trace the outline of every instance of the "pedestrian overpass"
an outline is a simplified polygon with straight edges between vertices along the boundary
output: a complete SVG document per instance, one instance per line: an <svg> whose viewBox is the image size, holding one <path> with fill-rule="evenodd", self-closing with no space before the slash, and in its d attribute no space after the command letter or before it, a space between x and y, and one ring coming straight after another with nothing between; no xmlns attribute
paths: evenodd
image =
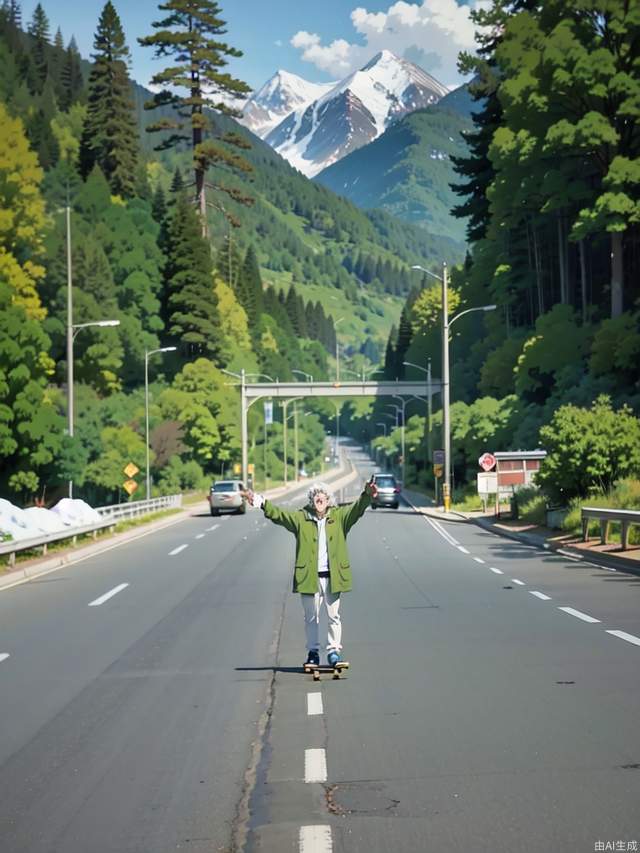
<svg viewBox="0 0 640 853"><path fill-rule="evenodd" d="M257 401L264 398L274 398L281 401L284 409L284 428L286 431L286 405L295 399L324 397L331 398L374 397L420 398L430 404L433 395L441 392L443 382L429 378L411 381L347 381L247 382L243 371L241 375L241 431L242 453L242 479L246 484L248 472L248 439L247 416L249 408Z"/></svg>

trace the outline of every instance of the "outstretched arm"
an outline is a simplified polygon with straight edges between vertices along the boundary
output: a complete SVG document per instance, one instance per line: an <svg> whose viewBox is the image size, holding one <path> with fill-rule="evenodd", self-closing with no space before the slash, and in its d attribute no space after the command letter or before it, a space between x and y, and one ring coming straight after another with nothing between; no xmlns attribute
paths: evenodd
<svg viewBox="0 0 640 853"><path fill-rule="evenodd" d="M296 534L298 530L298 522L297 524L298 513L287 511L280 508L270 502L261 495L250 490L246 490L243 494L251 505L263 509L265 517L274 523L284 527L291 532Z"/></svg>
<svg viewBox="0 0 640 853"><path fill-rule="evenodd" d="M362 516L367 508L371 503L371 499L377 495L377 490L372 477L366 484L361 496L353 503L343 508L343 513L342 522L345 535L349 530Z"/></svg>

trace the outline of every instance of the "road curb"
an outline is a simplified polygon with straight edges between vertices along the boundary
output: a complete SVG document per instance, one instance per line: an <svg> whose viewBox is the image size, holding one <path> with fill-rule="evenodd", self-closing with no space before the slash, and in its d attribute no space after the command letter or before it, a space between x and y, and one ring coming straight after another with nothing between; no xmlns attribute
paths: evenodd
<svg viewBox="0 0 640 853"><path fill-rule="evenodd" d="M500 536L511 539L530 546L536 547L546 552L566 553L570 556L583 562L640 577L640 566L630 565L628 561L610 554L595 554L561 543L549 542L543 537L535 534L519 533L496 528L493 524L482 518L469 518L470 521L483 529Z"/></svg>
<svg viewBox="0 0 640 853"><path fill-rule="evenodd" d="M455 512L444 513L428 507L415 506L405 493L405 499L413 509L423 515L442 521L459 523L463 522L472 523L496 535L534 547L546 552L564 553L573 558L592 565L640 577L640 565L630 565L628 561L610 554L595 554L561 543L549 542L542 536L535 534L520 533L499 528L484 518L471 516Z"/></svg>

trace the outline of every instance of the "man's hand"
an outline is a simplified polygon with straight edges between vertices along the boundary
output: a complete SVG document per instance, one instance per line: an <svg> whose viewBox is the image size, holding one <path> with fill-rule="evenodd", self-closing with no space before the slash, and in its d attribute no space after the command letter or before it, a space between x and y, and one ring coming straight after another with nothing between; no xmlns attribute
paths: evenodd
<svg viewBox="0 0 640 853"><path fill-rule="evenodd" d="M254 501L255 493L250 489L248 489L243 492L241 492L242 496L248 501L251 506L254 506Z"/></svg>
<svg viewBox="0 0 640 853"><path fill-rule="evenodd" d="M365 485L365 490L370 497L374 498L378 495L378 490L373 480L373 476Z"/></svg>

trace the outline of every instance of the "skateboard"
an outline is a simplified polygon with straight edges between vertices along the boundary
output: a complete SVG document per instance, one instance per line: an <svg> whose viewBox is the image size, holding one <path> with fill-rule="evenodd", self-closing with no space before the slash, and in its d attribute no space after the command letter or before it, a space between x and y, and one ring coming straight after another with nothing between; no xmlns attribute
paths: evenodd
<svg viewBox="0 0 640 853"><path fill-rule="evenodd" d="M322 673L331 673L334 680L335 679L340 679L342 672L348 670L350 665L348 661L340 661L333 666L327 665L303 664L303 669L305 673L313 675L313 681L319 681Z"/></svg>

